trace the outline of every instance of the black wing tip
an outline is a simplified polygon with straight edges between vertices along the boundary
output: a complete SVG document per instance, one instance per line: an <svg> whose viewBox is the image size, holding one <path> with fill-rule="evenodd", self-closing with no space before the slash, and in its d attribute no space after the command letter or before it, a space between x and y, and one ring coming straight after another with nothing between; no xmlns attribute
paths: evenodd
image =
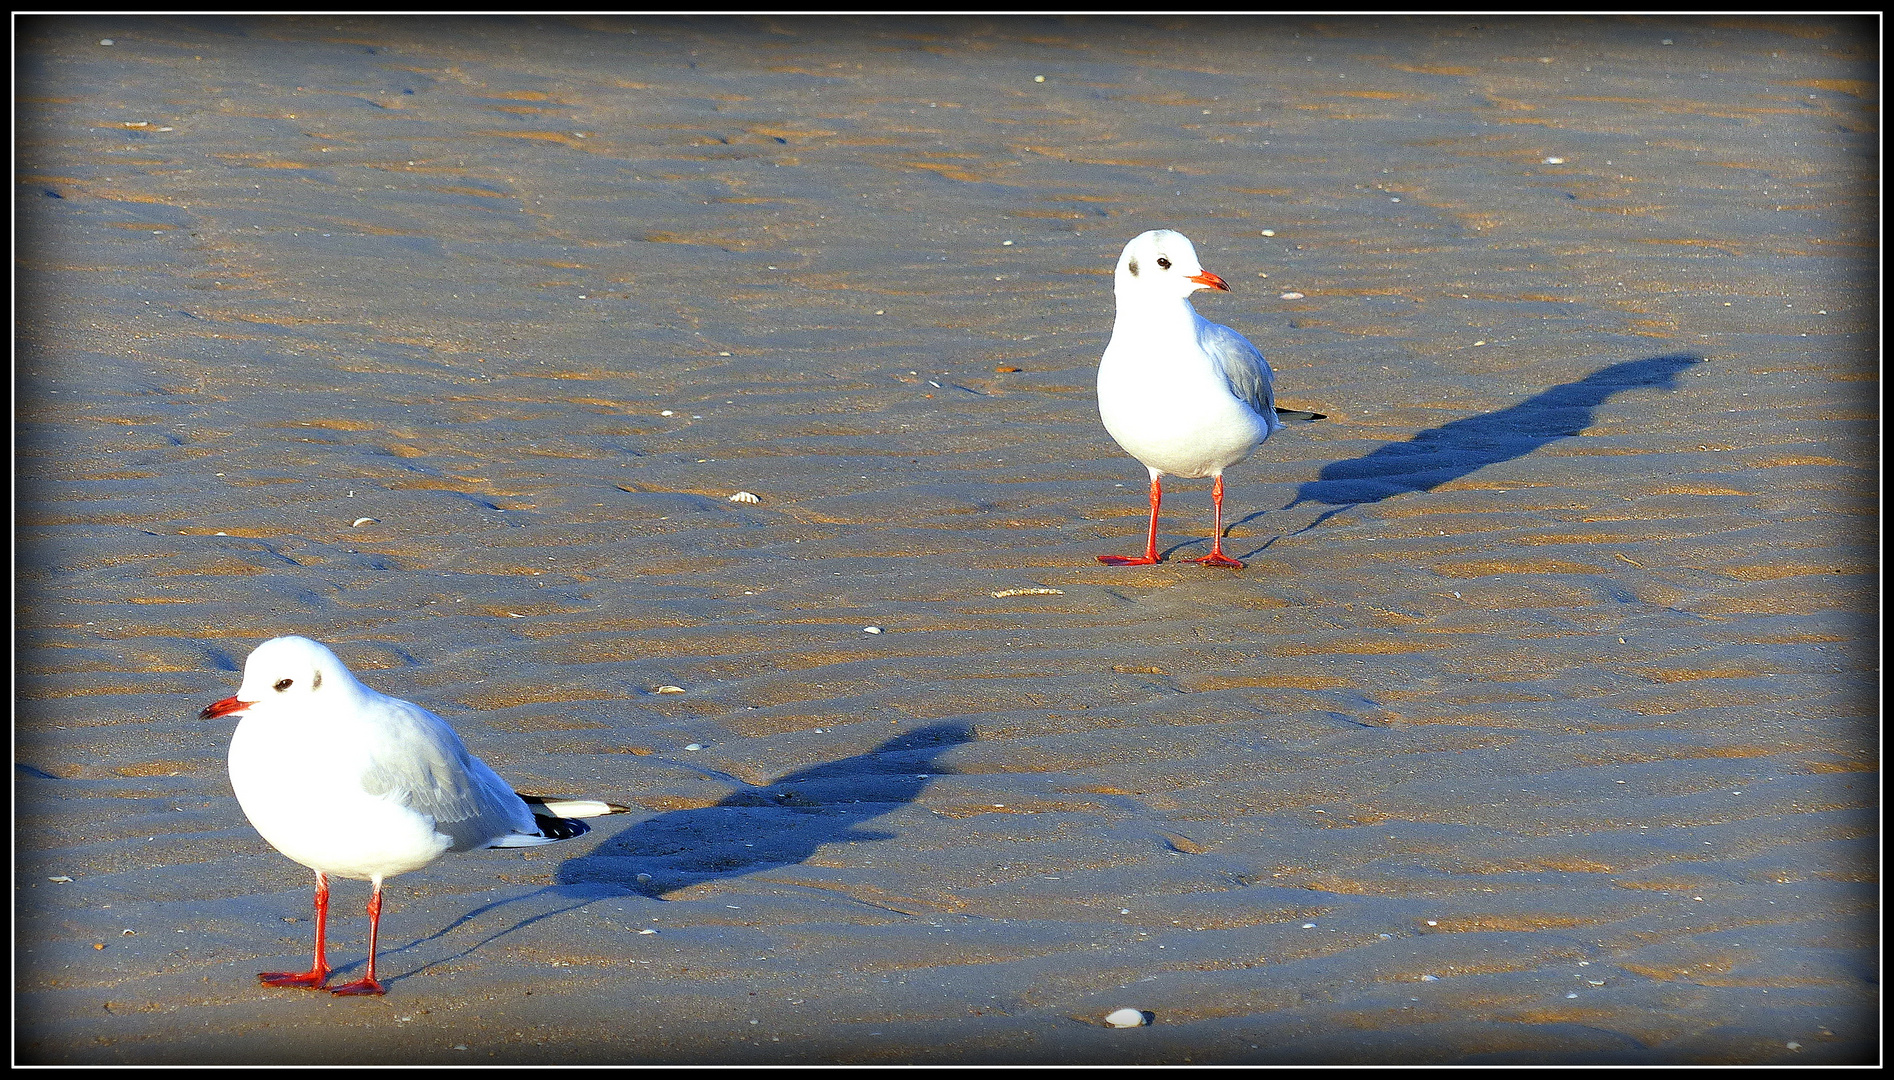
<svg viewBox="0 0 1894 1080"><path fill-rule="evenodd" d="M1317 421L1327 419L1328 415L1312 412L1286 409L1278 407L1274 410L1279 418L1289 419L1301 421Z"/></svg>
<svg viewBox="0 0 1894 1080"><path fill-rule="evenodd" d="M581 820L552 817L541 817L535 816L534 821L538 827L540 835L556 841L571 839L586 834L591 828Z"/></svg>

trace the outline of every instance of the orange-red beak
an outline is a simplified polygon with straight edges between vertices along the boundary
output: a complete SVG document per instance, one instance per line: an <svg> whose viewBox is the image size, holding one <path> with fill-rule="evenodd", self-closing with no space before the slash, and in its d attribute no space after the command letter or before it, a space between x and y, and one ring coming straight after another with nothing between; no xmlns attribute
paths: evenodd
<svg viewBox="0 0 1894 1080"><path fill-rule="evenodd" d="M1188 280L1222 291L1230 291L1229 285L1220 277L1210 271L1205 271L1199 274L1190 276Z"/></svg>
<svg viewBox="0 0 1894 1080"><path fill-rule="evenodd" d="M255 703L242 701L233 696L215 702L205 707L200 713L200 719L211 719L243 711Z"/></svg>

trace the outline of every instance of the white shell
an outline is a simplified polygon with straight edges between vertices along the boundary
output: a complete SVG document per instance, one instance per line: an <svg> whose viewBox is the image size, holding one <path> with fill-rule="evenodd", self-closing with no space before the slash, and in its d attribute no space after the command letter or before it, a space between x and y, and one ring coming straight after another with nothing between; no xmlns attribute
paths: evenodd
<svg viewBox="0 0 1894 1080"><path fill-rule="evenodd" d="M1003 598L1026 595L1063 595L1063 590L1044 587L1034 587L1030 588L1013 588L996 591L990 594L995 598Z"/></svg>
<svg viewBox="0 0 1894 1080"><path fill-rule="evenodd" d="M760 498L756 495L747 491L740 491L728 497L730 501L740 503L755 504L760 502Z"/></svg>
<svg viewBox="0 0 1894 1080"><path fill-rule="evenodd" d="M373 523L378 523L378 519L370 517L361 517L353 520L352 527L359 527L366 524Z"/></svg>
<svg viewBox="0 0 1894 1080"><path fill-rule="evenodd" d="M868 626L863 628L864 633L877 635L883 633L882 627L874 626Z"/></svg>
<svg viewBox="0 0 1894 1080"><path fill-rule="evenodd" d="M669 684L665 684L654 688L653 692L660 694L677 694L686 692L683 687Z"/></svg>
<svg viewBox="0 0 1894 1080"><path fill-rule="evenodd" d="M1130 1028L1144 1026L1148 1020L1142 1011L1127 1007L1112 1012L1105 1017L1105 1023L1109 1026L1116 1028Z"/></svg>

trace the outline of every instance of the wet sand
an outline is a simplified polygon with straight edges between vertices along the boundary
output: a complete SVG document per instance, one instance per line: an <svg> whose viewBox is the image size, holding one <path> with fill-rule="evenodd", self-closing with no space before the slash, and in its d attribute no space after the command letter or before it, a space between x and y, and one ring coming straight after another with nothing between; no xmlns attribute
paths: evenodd
<svg viewBox="0 0 1894 1080"><path fill-rule="evenodd" d="M21 1062L1862 1062L1878 1054L1878 55L1872 22L1842 19L1359 20L58 18L19 22L15 1058ZM557 847L457 855L389 884L378 1000L259 987L254 972L307 962L312 878L249 829L224 775L229 721L198 721L259 641L291 631L325 640L370 684L435 709L520 790L607 796L637 810ZM1271 358L1282 404L1331 417L1287 430L1229 473L1229 549L1247 570L1098 565L1142 542L1145 473L1099 426L1091 382L1112 321L1111 268L1126 239L1176 227L1235 291L1196 300ZM1209 550L1207 482L1171 483L1159 543L1177 561ZM365 949L364 884L337 885L331 956L353 978ZM1151 1011L1150 1027L1105 1029L1119 1006Z"/></svg>

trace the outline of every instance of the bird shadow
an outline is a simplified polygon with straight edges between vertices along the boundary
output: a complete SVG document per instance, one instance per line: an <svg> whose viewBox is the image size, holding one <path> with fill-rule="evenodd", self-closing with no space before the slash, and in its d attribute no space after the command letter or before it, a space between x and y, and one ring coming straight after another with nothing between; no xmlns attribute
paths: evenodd
<svg viewBox="0 0 1894 1080"><path fill-rule="evenodd" d="M577 902L532 915L502 928L452 954L431 960L399 975L381 974L381 982L389 984L422 974L433 968L463 959L496 940L548 918L584 907L602 898L600 893L591 892L577 898ZM469 911L438 930L397 947L378 951L378 960L383 963L389 959L443 938L486 913L503 907L526 902L545 894L572 897L575 891L557 886L545 886L525 894L496 900ZM338 965L332 969L332 978L339 977L356 968L365 967L365 960Z"/></svg>
<svg viewBox="0 0 1894 1080"><path fill-rule="evenodd" d="M564 862L555 877L561 885L608 884L659 900L697 884L802 862L826 844L887 841L897 834L863 827L864 823L914 801L936 775L953 772L936 761L950 748L974 740L970 727L949 721L898 735L865 753L800 769L771 783L734 792L710 806L668 811L632 825L587 853Z"/></svg>
<svg viewBox="0 0 1894 1080"><path fill-rule="evenodd" d="M1411 492L1429 491L1485 467L1524 456L1556 440L1576 436L1594 422L1594 410L1617 393L1644 388L1674 389L1679 374L1704 360L1691 354L1671 354L1613 364L1599 369L1577 381L1554 386L1508 408L1461 419L1420 432L1404 442L1386 444L1358 458L1324 465L1317 478L1303 483L1285 510L1309 502L1333 507L1296 532L1305 532L1352 507ZM1264 513L1260 511L1235 524L1242 524Z"/></svg>

